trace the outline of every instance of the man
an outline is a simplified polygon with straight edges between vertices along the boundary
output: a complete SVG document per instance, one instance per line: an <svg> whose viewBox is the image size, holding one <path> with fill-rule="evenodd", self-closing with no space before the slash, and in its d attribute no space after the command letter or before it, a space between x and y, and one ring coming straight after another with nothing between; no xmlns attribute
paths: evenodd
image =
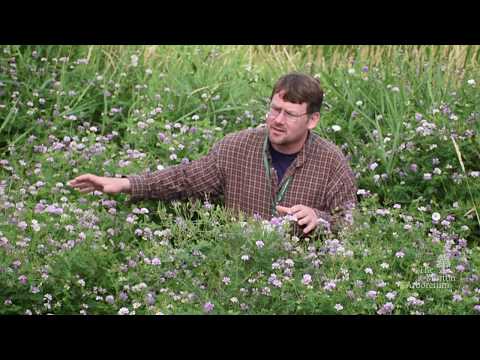
<svg viewBox="0 0 480 360"><path fill-rule="evenodd" d="M229 208L239 210L249 215L256 215L269 220L273 216L290 214L294 216L306 235L320 224L327 226L342 219L342 211L350 208L356 204L356 190L355 179L346 159L337 147L310 131L319 123L323 92L317 79L307 75L292 72L280 78L272 91L270 107L266 119L266 127L243 130L229 135L214 145L207 155L191 163L174 166L158 171L118 178L102 177L89 174L79 176L70 182L70 186L77 188L82 192L97 190L112 194L122 192L131 194L132 201L146 198L168 200L224 194L225 205Z"/></svg>

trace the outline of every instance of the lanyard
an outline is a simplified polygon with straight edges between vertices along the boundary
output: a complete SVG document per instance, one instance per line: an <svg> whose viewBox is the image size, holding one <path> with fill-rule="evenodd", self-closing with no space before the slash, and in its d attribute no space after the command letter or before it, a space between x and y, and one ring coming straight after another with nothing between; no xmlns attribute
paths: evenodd
<svg viewBox="0 0 480 360"><path fill-rule="evenodd" d="M293 177L294 176L290 175L286 179L276 195L272 202L272 214L277 214L276 206L282 201L288 188L289 187ZM269 192L271 195L272 178L269 164L267 156L268 146L268 133L265 139L263 149L263 161L265 170L267 175L269 186Z"/></svg>

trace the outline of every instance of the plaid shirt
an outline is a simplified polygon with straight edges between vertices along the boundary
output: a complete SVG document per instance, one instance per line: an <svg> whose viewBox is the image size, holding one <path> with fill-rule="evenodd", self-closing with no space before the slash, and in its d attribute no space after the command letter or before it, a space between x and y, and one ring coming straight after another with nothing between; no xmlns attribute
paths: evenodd
<svg viewBox="0 0 480 360"><path fill-rule="evenodd" d="M268 129L264 127L244 130L225 136L221 141L217 142L206 156L192 162L169 167L160 171L148 172L139 175L127 176L131 183L131 201L146 199L174 200L191 197L203 198L207 195L223 195L225 204L229 208L241 211L251 216L256 214L267 220L276 215L272 211L272 204L280 187L289 175L293 176L289 187L279 205L290 207L299 204L313 208L318 216L330 223L337 221L338 215L331 217L334 210L349 208L356 203L356 185L355 178L342 152L333 144L310 132L306 142L294 161L287 170L280 185L278 182L275 169L271 167L271 179L267 176L263 160L263 148ZM270 154L267 150L270 167L272 163ZM272 182L270 187L268 181Z"/></svg>

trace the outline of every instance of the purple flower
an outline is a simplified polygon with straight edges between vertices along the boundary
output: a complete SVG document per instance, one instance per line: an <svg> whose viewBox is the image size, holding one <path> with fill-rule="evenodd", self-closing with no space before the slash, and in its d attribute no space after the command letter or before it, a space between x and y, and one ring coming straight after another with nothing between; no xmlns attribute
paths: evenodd
<svg viewBox="0 0 480 360"><path fill-rule="evenodd" d="M402 258L406 255L405 254L403 251L400 251L396 252L395 256L398 258Z"/></svg>
<svg viewBox="0 0 480 360"><path fill-rule="evenodd" d="M229 285L231 283L231 279L229 277L225 276L222 281L225 285Z"/></svg>
<svg viewBox="0 0 480 360"><path fill-rule="evenodd" d="M415 119L418 121L422 120L423 117L422 114L418 113L415 114Z"/></svg>
<svg viewBox="0 0 480 360"><path fill-rule="evenodd" d="M378 167L378 163L376 162L374 162L370 164L369 163L368 168L372 171L373 171Z"/></svg>
<svg viewBox="0 0 480 360"><path fill-rule="evenodd" d="M261 215L257 214L259 213L254 213L253 218L258 221L262 219Z"/></svg>
<svg viewBox="0 0 480 360"><path fill-rule="evenodd" d="M424 304L424 301L421 300L414 297L415 296L411 296L407 298L407 304L411 306L420 306Z"/></svg>
<svg viewBox="0 0 480 360"><path fill-rule="evenodd" d="M210 302L208 302L204 304L203 307L204 312L209 313L214 310L214 304Z"/></svg>
<svg viewBox="0 0 480 360"><path fill-rule="evenodd" d="M45 210L45 212L52 214L59 215L63 214L63 209L59 207L53 206L55 205L49 205Z"/></svg>
<svg viewBox="0 0 480 360"><path fill-rule="evenodd" d="M458 294L454 294L452 300L453 302L457 302L462 301L462 296Z"/></svg>
<svg viewBox="0 0 480 360"><path fill-rule="evenodd" d="M206 201L204 203L204 208L208 210L210 210L214 207L213 206L210 202Z"/></svg>
<svg viewBox="0 0 480 360"><path fill-rule="evenodd" d="M377 314L382 315L384 315L391 314L395 306L390 302L389 302L385 304L377 311Z"/></svg>
<svg viewBox="0 0 480 360"><path fill-rule="evenodd" d="M148 305L154 305L155 303L155 295L151 292L150 292L146 294L145 300Z"/></svg>
<svg viewBox="0 0 480 360"><path fill-rule="evenodd" d="M256 246L259 248L263 248L264 246L264 242L260 240L256 241Z"/></svg>
<svg viewBox="0 0 480 360"><path fill-rule="evenodd" d="M324 286L323 289L327 291L331 291L336 288L336 284L335 281L331 280L332 281L328 281Z"/></svg>
<svg viewBox="0 0 480 360"><path fill-rule="evenodd" d="M276 287L281 288L282 286L282 282L277 278L276 274L271 274L271 275L268 279L268 283Z"/></svg>
<svg viewBox="0 0 480 360"><path fill-rule="evenodd" d="M46 207L44 204L40 203L37 203L34 209L35 214L36 213L40 213L44 211Z"/></svg>
<svg viewBox="0 0 480 360"><path fill-rule="evenodd" d="M377 295L377 292L372 290L370 292L369 290L366 294L367 298L371 299L375 299Z"/></svg>
<svg viewBox="0 0 480 360"><path fill-rule="evenodd" d="M114 302L114 297L112 295L108 295L107 297L106 295L105 301L110 304L113 304Z"/></svg>
<svg viewBox="0 0 480 360"><path fill-rule="evenodd" d="M411 164L410 166L410 170L413 172L417 172L418 171L418 167L417 164Z"/></svg>
<svg viewBox="0 0 480 360"><path fill-rule="evenodd" d="M368 66L364 66L363 68L362 66L362 72L366 72L365 73L369 71L369 67Z"/></svg>
<svg viewBox="0 0 480 360"><path fill-rule="evenodd" d="M304 274L302 280L302 282L304 285L308 285L312 282L312 278L310 274Z"/></svg>
<svg viewBox="0 0 480 360"><path fill-rule="evenodd" d="M17 224L17 225L21 230L25 230L26 229L28 225L25 221L22 221Z"/></svg>
<svg viewBox="0 0 480 360"><path fill-rule="evenodd" d="M24 275L20 275L18 278L19 282L22 284L26 284L27 282L27 277Z"/></svg>
<svg viewBox="0 0 480 360"><path fill-rule="evenodd" d="M277 217L272 217L270 221L270 224L274 226L282 225L281 224L281 218Z"/></svg>
<svg viewBox="0 0 480 360"><path fill-rule="evenodd" d="M480 304L478 304L474 306L474 310L478 312L480 312Z"/></svg>
<svg viewBox="0 0 480 360"><path fill-rule="evenodd" d="M121 293L120 291L119 297L122 301L126 301L128 298L128 294L126 292L122 291Z"/></svg>

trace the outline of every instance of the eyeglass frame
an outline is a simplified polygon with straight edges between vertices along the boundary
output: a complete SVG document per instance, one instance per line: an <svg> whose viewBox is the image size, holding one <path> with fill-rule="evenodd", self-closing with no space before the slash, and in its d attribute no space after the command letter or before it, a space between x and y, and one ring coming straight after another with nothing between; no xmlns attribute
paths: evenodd
<svg viewBox="0 0 480 360"><path fill-rule="evenodd" d="M273 109L272 108L272 104L270 104L269 107L269 109L267 113L267 118L270 117L271 117L275 118L281 115L283 110L286 119L293 122L297 120L299 118L305 115L309 115L314 114L311 112L307 112L303 114L293 114L287 111L286 109L280 108L280 110L277 115L272 115L271 112L275 110Z"/></svg>

